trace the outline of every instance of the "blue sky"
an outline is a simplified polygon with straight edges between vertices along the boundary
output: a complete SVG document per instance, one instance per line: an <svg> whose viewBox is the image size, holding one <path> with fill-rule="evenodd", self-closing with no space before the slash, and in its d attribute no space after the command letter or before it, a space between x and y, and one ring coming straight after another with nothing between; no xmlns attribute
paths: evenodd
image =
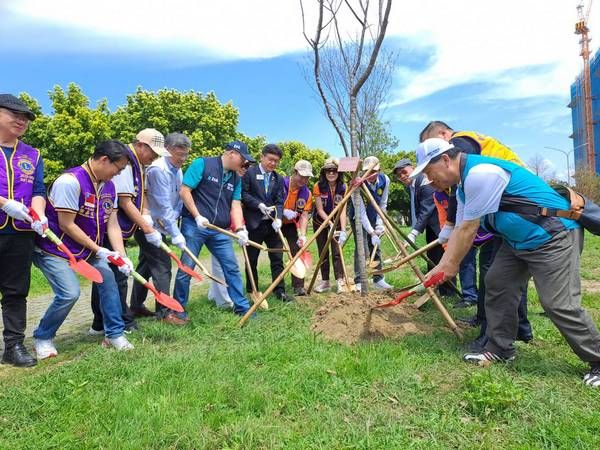
<svg viewBox="0 0 600 450"><path fill-rule="evenodd" d="M65 86L71 81L80 85L93 102L106 97L112 110L139 86L152 90L164 87L205 92L213 90L221 101L232 101L240 110L240 130L249 135L265 135L269 141L297 140L339 155L341 148L302 72L305 50L297 1L287 0L197 2L149 0L144 2L107 0L102 2L61 0L4 0L0 5L3 26L0 30L0 50L4 61L0 83L0 91L15 93L25 91L37 98L49 113L47 92L56 84ZM547 146L572 149L569 101L569 87L580 67L576 37L572 32L576 14L575 1L547 0L541 12L537 0L493 2L425 0L416 5L395 1L386 44L399 53L399 64L383 116L391 125L392 133L400 139L400 149L413 149L419 132L430 119L444 120L457 129L471 129L495 136L515 150L526 160L539 153L554 163L558 175L564 177L566 164L564 155L543 148Z"/></svg>

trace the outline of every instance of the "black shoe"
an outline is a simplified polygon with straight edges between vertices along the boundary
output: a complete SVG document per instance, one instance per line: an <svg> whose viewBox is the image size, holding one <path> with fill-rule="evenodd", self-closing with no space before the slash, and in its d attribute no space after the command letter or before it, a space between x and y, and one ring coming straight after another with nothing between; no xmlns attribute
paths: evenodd
<svg viewBox="0 0 600 450"><path fill-rule="evenodd" d="M485 350L485 346L487 342L488 341L487 336L483 335L477 338L472 342L470 343L469 348L470 351L476 353L484 352Z"/></svg>
<svg viewBox="0 0 600 450"><path fill-rule="evenodd" d="M507 363L514 361L515 357L514 355L509 357L504 357L488 351L484 351L480 352L475 352L467 353L463 355L463 360L470 363L479 365L483 365L496 362Z"/></svg>
<svg viewBox="0 0 600 450"><path fill-rule="evenodd" d="M527 343L531 342L533 339L533 335L530 334L526 335L517 335L516 341L523 341L521 342Z"/></svg>
<svg viewBox="0 0 600 450"><path fill-rule="evenodd" d="M142 306L138 307L131 307L130 310L134 317L154 317L155 313L146 308L143 304Z"/></svg>
<svg viewBox="0 0 600 450"><path fill-rule="evenodd" d="M461 318L457 318L456 321L466 325L470 327L476 327L480 326L481 322L481 320L475 315L476 316Z"/></svg>
<svg viewBox="0 0 600 450"><path fill-rule="evenodd" d="M471 307L476 305L476 302L473 302L465 300L461 300L453 306L453 308L458 309Z"/></svg>
<svg viewBox="0 0 600 450"><path fill-rule="evenodd" d="M124 331L125 334L130 334L134 332L139 330L138 324L134 322L125 326Z"/></svg>
<svg viewBox="0 0 600 450"><path fill-rule="evenodd" d="M586 385L597 388L600 387L600 363L593 363L590 367L590 371L584 375L583 380Z"/></svg>
<svg viewBox="0 0 600 450"><path fill-rule="evenodd" d="M298 289L294 289L294 295L297 296L306 296L306 292L304 288L296 288Z"/></svg>
<svg viewBox="0 0 600 450"><path fill-rule="evenodd" d="M29 367L33 366L37 364L37 359L30 354L22 343L18 343L6 348L5 348L3 356L1 362L4 364L9 364L13 365L17 367Z"/></svg>
<svg viewBox="0 0 600 450"><path fill-rule="evenodd" d="M294 301L294 297L289 294L288 294L285 292L278 292L276 293L275 294L276 298L280 299L283 302L290 302Z"/></svg>

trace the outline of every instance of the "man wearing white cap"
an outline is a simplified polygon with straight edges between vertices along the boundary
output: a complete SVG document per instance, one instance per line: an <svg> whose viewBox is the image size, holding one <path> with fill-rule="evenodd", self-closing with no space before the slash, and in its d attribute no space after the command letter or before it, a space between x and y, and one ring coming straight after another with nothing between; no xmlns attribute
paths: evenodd
<svg viewBox="0 0 600 450"><path fill-rule="evenodd" d="M521 296L521 285L532 275L543 309L578 357L590 365L590 370L583 377L584 384L600 388L600 334L591 317L581 306L580 253L583 247L583 234L580 224L562 214L570 209L570 202L529 170L509 161L477 155L465 154L444 139L432 138L424 141L417 149L417 166L411 176L424 172L436 188L442 190L458 183L456 228L451 234L446 251L438 265L426 275L428 279L441 272L447 280L456 275L461 261L470 249L480 226L504 239L486 276L485 306L488 323L486 334L488 338L483 350L465 354L463 359L468 362L482 364L513 361L516 351L514 344L518 328L518 308Z"/></svg>
<svg viewBox="0 0 600 450"><path fill-rule="evenodd" d="M112 179L118 196L118 212L117 216L124 240L130 239L138 228L142 230L147 241L158 248L162 242L162 236L142 214L145 204L145 167L161 156L169 158L170 154L164 145L165 141L164 136L154 128L148 128L139 132L133 142L128 145L128 153L129 163L124 170ZM126 301L127 291L127 276L120 272L116 266L111 266L118 284L126 333L138 328ZM94 318L89 333L95 335L103 334L103 323L98 290L92 287L92 307ZM146 315L153 315L149 310Z"/></svg>
<svg viewBox="0 0 600 450"><path fill-rule="evenodd" d="M309 179L314 176L312 170L312 166L310 162L305 160L298 160L294 166L293 175L283 178L283 195L284 199L283 210L283 224L281 229L284 236L288 242L292 255L296 255L299 250L307 242L306 233L308 224L309 216L312 211L313 200L311 191L307 186ZM294 294L298 296L306 295L303 280L292 275L292 282ZM284 302L291 299L283 298Z"/></svg>
<svg viewBox="0 0 600 450"><path fill-rule="evenodd" d="M359 215L363 230L364 244L365 254L368 259L376 245L377 247L375 258L378 270L382 268L381 254L380 250L381 238L385 231L382 218L378 214L371 202L361 196L359 207ZM387 211L387 205L389 196L390 180L388 176L380 172L380 162L378 158L374 156L368 156L363 162L362 170L365 171L371 167L371 174L367 179L365 185L383 212ZM355 284L360 289L360 264L366 264L358 259L358 254L357 245L355 245L354 258ZM393 287L386 282L382 275L374 275L373 280L375 289L389 289ZM355 221L355 208L353 202L350 202L349 209L350 222L354 236L356 236Z"/></svg>

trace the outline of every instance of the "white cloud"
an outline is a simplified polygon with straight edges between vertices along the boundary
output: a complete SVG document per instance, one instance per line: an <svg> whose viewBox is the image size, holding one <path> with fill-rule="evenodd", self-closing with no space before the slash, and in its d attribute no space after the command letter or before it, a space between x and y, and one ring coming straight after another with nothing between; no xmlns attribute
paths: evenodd
<svg viewBox="0 0 600 450"><path fill-rule="evenodd" d="M578 72L580 65L577 38L573 33L576 16L575 1L555 0L507 0L501 1L479 0L422 0L417 2L397 1L393 4L388 36L402 37L409 47L432 50L431 64L425 69L416 71L404 67L397 75L393 104L403 104L453 86L474 82L489 82L493 87L483 98L519 98L549 95L568 96L568 86ZM115 47L145 46L146 50L182 49L214 58L227 60L273 57L307 48L302 36L299 3L295 0L210 1L168 0L105 0L101 2L77 0L5 0L3 8L18 19L78 32L90 37L72 42L70 50L85 51L87 45L98 46L110 42ZM522 71L516 74L511 70L539 66L547 67L546 71ZM310 10L308 23L314 23L314 2L304 1ZM593 37L595 19L600 13L599 7L592 11L591 24Z"/></svg>

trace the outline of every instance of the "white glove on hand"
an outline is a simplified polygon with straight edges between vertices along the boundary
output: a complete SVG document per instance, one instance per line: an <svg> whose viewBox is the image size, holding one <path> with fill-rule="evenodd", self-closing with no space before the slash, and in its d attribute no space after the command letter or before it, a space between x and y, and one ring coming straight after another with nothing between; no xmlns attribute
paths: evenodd
<svg viewBox="0 0 600 450"><path fill-rule="evenodd" d="M379 237L385 233L385 229L383 225L381 224L377 224L374 230L374 231Z"/></svg>
<svg viewBox="0 0 600 450"><path fill-rule="evenodd" d="M18 220L30 222L30 224L33 220L29 214L27 206L20 202L10 199L8 199L5 204L1 208L6 214Z"/></svg>
<svg viewBox="0 0 600 450"><path fill-rule="evenodd" d="M284 217L288 220L295 220L298 215L298 214L295 210L285 209L284 208L283 213Z"/></svg>
<svg viewBox="0 0 600 450"><path fill-rule="evenodd" d="M40 220L32 222L31 225L32 230L36 232L39 236L44 236L44 227L48 224L48 220L45 216L40 218Z"/></svg>
<svg viewBox="0 0 600 450"><path fill-rule="evenodd" d="M154 226L154 222L151 216L147 214L143 214L142 217L147 224L152 227Z"/></svg>
<svg viewBox="0 0 600 450"><path fill-rule="evenodd" d="M454 226L446 225L444 225L441 230L438 236L438 241L442 244L443 244L447 243L454 228Z"/></svg>
<svg viewBox="0 0 600 450"><path fill-rule="evenodd" d="M132 261L127 257L122 255L121 259L126 263L118 267L119 271L127 276L129 276L134 268Z"/></svg>
<svg viewBox="0 0 600 450"><path fill-rule="evenodd" d="M417 237L420 233L416 230L414 229L413 228L407 236L407 239L409 242L414 244Z"/></svg>
<svg viewBox="0 0 600 450"><path fill-rule="evenodd" d="M206 226L210 223L208 219L201 215L198 215L195 219L196 223L198 228L202 230L206 228Z"/></svg>
<svg viewBox="0 0 600 450"><path fill-rule="evenodd" d="M346 241L348 237L346 232L342 230L342 232L341 230L338 237L338 241L341 247L342 246L343 246Z"/></svg>
<svg viewBox="0 0 600 450"><path fill-rule="evenodd" d="M249 240L248 231L244 228L236 232L236 236L238 237L238 244L243 247L247 245Z"/></svg>
<svg viewBox="0 0 600 450"><path fill-rule="evenodd" d="M121 255L117 252L109 250L103 247L100 247L96 252L96 257L104 261L108 264L112 264L108 258L111 256L115 259L118 259Z"/></svg>
<svg viewBox="0 0 600 450"><path fill-rule="evenodd" d="M371 237L371 242L373 246L380 246L381 242L381 241L380 237L376 234L373 234Z"/></svg>
<svg viewBox="0 0 600 450"><path fill-rule="evenodd" d="M156 247L160 247L162 243L162 237L160 233L158 231L154 230L153 232L145 234L144 236L148 242Z"/></svg>
<svg viewBox="0 0 600 450"><path fill-rule="evenodd" d="M303 247L306 244L307 240L306 236L302 235L300 235L296 243L299 247Z"/></svg>
<svg viewBox="0 0 600 450"><path fill-rule="evenodd" d="M282 223L281 219L275 219L272 224L272 228L277 232L281 229Z"/></svg>
<svg viewBox="0 0 600 450"><path fill-rule="evenodd" d="M182 234L178 234L178 235L173 237L171 241L173 245L174 245L183 250L183 249L186 245L186 241L184 236Z"/></svg>
<svg viewBox="0 0 600 450"><path fill-rule="evenodd" d="M267 207L264 203L260 203L258 206L259 210L266 216L269 216L275 208L275 206L273 206Z"/></svg>

